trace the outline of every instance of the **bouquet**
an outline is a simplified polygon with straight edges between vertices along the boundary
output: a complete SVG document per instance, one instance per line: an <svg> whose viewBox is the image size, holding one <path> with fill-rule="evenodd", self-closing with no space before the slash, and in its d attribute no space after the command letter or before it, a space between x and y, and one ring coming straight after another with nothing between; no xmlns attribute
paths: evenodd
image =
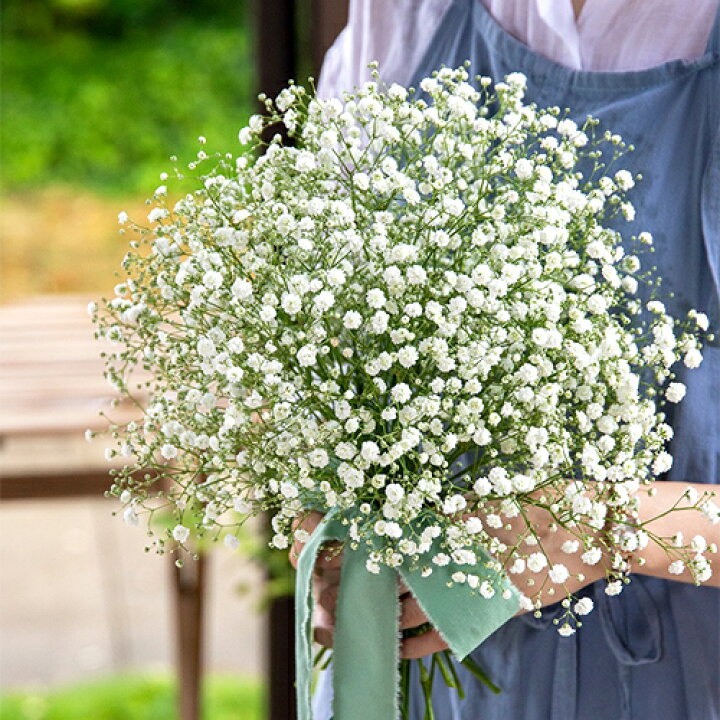
<svg viewBox="0 0 720 720"><path fill-rule="evenodd" d="M497 83L446 68L420 83L420 92L371 81L343 99L322 100L291 83L239 132L246 153L209 156L202 150L189 169L199 176L194 190L170 205L165 184L156 190L147 228L119 218L139 234L122 264L127 277L116 287L116 297L92 309L100 336L116 343L107 361L107 377L124 395L150 394L137 421L111 427L116 443L108 454L128 456L113 485L130 522L169 506L174 525L154 538L159 549L200 536L223 537L231 547L245 517L270 512L275 549L306 540L298 575L298 689L301 718L309 717L310 578L316 552L330 538L345 543L335 646L336 717L397 717L397 576L401 576L460 660L518 609L537 610L546 594L564 601L558 632L571 635L593 604L564 590L570 571L547 557L527 511L540 507L576 539L563 548L589 566L605 561L608 595L620 594L641 549L653 541L665 547L671 566L701 582L710 577L706 543L657 537L639 520L639 490L671 467L662 403L681 401L686 388L672 376L674 363L698 366L707 317L692 311L682 322L667 315L651 271L641 269L640 251L653 245L648 233L625 239L610 223L635 213L627 195L637 178L613 166L627 148L620 137L598 129L592 117L580 128L559 109L524 104L525 77L516 72ZM512 519L525 527L514 547L499 542L492 532ZM325 520L311 538L296 526L308 508L325 512ZM717 521L718 506L707 496L686 498L685 503ZM276 135L256 157L267 127L282 122L293 144ZM458 684L450 654L433 661L449 684ZM511 579L528 568L539 575L534 588L514 587ZM139 366L152 374L140 389L130 378ZM428 671L420 672L429 699Z"/></svg>

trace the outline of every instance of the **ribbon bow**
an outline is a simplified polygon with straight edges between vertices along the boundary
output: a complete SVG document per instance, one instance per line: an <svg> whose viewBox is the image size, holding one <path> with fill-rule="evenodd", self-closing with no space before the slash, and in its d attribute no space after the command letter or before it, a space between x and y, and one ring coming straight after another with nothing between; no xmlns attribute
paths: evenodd
<svg viewBox="0 0 720 720"><path fill-rule="evenodd" d="M397 578L401 577L430 621L446 642L457 659L461 660L516 613L519 607L518 592L506 579L489 599L472 593L467 585L451 582L451 575L459 570L476 574L482 579L496 579L496 573L484 564L491 559L485 553L475 568L450 564L444 567L434 567L430 576L422 577L421 570L392 569L382 565L378 574L367 571L368 550L363 545L354 549L347 542L344 548L336 616L333 656L334 720L396 720L399 710L399 606ZM347 541L348 528L331 513L318 525L299 557L296 588L296 659L298 720L312 720L310 689L312 669L312 624L313 604L311 581L317 555L322 545L329 541Z"/></svg>

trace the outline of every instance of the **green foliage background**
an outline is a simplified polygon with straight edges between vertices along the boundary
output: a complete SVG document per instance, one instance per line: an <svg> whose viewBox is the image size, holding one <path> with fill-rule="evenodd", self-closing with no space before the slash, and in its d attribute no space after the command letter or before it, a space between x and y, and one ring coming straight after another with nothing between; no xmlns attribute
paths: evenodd
<svg viewBox="0 0 720 720"><path fill-rule="evenodd" d="M1 117L2 188L6 191L20 191L60 184L115 194L151 193L171 154L188 161L198 151L197 135L206 135L209 151L236 148L238 130L252 111L255 93L253 59L246 3L241 0L5 0L2 9L3 34L0 67L3 79Z"/></svg>

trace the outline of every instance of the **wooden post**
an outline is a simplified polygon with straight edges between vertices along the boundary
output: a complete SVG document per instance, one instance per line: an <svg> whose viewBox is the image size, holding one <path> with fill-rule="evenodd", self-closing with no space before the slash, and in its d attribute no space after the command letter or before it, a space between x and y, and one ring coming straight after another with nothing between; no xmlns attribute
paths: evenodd
<svg viewBox="0 0 720 720"><path fill-rule="evenodd" d="M311 44L310 44L313 73L318 77L325 54L346 24L348 17L348 0L311 0Z"/></svg>
<svg viewBox="0 0 720 720"><path fill-rule="evenodd" d="M296 0L255 0L255 8L258 90L270 96L276 95L292 78L302 82L306 79L295 77L299 67L309 67L298 56L298 48L310 47L309 65L316 79L325 53L347 21L348 0L309 0L310 15L309 44L301 41L297 19ZM268 673L268 720L296 720L294 626L295 602L291 596L273 600L268 615L267 663ZM275 132L274 128L269 130L267 139ZM303 2L303 10L309 6Z"/></svg>
<svg viewBox="0 0 720 720"><path fill-rule="evenodd" d="M268 642L269 685L268 690L268 720L297 720L295 685L295 649L294 622L295 602L293 597L287 596L274 599L270 607L268 622L269 627Z"/></svg>
<svg viewBox="0 0 720 720"><path fill-rule="evenodd" d="M297 69L297 51L298 45L295 0L256 0L254 4L258 91L274 97L286 84L288 80L295 77ZM271 603L268 615L266 655L268 703L268 720L296 720L294 681L295 674L293 621L294 613L294 598L279 598ZM276 131L273 127L267 134L266 141Z"/></svg>
<svg viewBox="0 0 720 720"><path fill-rule="evenodd" d="M272 96L279 92L295 74L297 66L296 60L297 44L294 0L257 0L254 4L258 86L258 91Z"/></svg>
<svg viewBox="0 0 720 720"><path fill-rule="evenodd" d="M202 623L206 562L206 558L201 554L197 560L186 556L181 567L175 565L176 554L167 555L172 561L172 577L175 606L177 677L178 686L177 691L178 711L180 720L200 720L201 714L202 651Z"/></svg>

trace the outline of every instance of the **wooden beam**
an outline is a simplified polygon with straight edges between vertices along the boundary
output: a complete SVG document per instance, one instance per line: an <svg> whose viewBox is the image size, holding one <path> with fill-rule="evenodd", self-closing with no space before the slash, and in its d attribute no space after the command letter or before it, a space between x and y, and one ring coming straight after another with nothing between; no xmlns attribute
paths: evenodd
<svg viewBox="0 0 720 720"><path fill-rule="evenodd" d="M112 481L107 468L82 471L76 471L69 469L32 475L10 474L0 476L0 500L49 499L55 499L71 497L99 496L110 489Z"/></svg>
<svg viewBox="0 0 720 720"><path fill-rule="evenodd" d="M53 499L69 497L100 496L110 489L113 481L108 467L79 469L56 467L51 470L45 469L33 470L32 474L8 472L0 472L0 500L25 499ZM148 475L154 476L158 482L164 482L165 478L160 477L157 470L151 468L132 472L138 480Z"/></svg>

